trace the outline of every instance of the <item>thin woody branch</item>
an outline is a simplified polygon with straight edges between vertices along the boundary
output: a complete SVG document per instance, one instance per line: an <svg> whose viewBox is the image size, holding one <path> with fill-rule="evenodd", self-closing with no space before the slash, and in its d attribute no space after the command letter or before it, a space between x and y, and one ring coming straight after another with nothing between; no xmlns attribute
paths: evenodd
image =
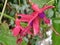
<svg viewBox="0 0 60 45"><path fill-rule="evenodd" d="M59 33L55 30L53 26L51 26L51 28L55 33L56 35L60 36L60 33Z"/></svg>

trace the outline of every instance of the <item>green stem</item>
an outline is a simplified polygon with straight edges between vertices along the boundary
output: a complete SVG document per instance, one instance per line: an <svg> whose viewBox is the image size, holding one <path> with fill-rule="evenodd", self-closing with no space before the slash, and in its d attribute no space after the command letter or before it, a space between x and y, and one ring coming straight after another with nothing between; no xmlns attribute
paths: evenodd
<svg viewBox="0 0 60 45"><path fill-rule="evenodd" d="M5 0L4 6L0 17L0 24L3 16L3 14L4 12L6 7L7 1L8 0Z"/></svg>
<svg viewBox="0 0 60 45"><path fill-rule="evenodd" d="M12 20L14 20L16 19L4 13L3 16L4 16ZM0 13L1 15L1 11Z"/></svg>

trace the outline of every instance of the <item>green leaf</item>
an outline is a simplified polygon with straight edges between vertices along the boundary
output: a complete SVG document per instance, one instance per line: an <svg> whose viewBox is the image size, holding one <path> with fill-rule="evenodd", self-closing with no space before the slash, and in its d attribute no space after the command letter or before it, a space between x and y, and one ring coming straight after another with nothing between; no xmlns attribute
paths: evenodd
<svg viewBox="0 0 60 45"><path fill-rule="evenodd" d="M52 9L50 9L45 13L47 13L47 17L51 18L52 16L53 18L54 12Z"/></svg>
<svg viewBox="0 0 60 45"><path fill-rule="evenodd" d="M48 2L50 1L48 0L31 0L35 3L38 4L39 7L44 7L42 6Z"/></svg>
<svg viewBox="0 0 60 45"><path fill-rule="evenodd" d="M12 34L9 29L9 27L7 23L2 23L0 26L0 33L1 31L0 36L0 43L2 43L4 45L16 45L16 38L12 36Z"/></svg>
<svg viewBox="0 0 60 45"><path fill-rule="evenodd" d="M58 6L58 10L60 13L60 0L59 0L58 4L57 8Z"/></svg>
<svg viewBox="0 0 60 45"><path fill-rule="evenodd" d="M60 18L55 18L52 20L53 26L58 33L60 33ZM57 36L53 31L52 41L53 39L53 45L60 45L60 36Z"/></svg>
<svg viewBox="0 0 60 45"><path fill-rule="evenodd" d="M9 28L7 23L2 23L0 26L0 30L2 34L7 34L9 32Z"/></svg>
<svg viewBox="0 0 60 45"><path fill-rule="evenodd" d="M27 45L26 41L24 40L23 39L22 45Z"/></svg>
<svg viewBox="0 0 60 45"><path fill-rule="evenodd" d="M49 5L53 5L54 4L54 0L50 0L47 4Z"/></svg>

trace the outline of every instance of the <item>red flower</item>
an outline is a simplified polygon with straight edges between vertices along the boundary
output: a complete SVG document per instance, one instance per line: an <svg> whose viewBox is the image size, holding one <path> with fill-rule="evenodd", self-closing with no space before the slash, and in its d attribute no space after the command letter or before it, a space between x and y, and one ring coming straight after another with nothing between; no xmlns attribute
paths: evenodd
<svg viewBox="0 0 60 45"><path fill-rule="evenodd" d="M50 20L48 18L44 17L43 19L46 24L50 24Z"/></svg>
<svg viewBox="0 0 60 45"><path fill-rule="evenodd" d="M48 18L46 18L46 16L44 12L46 10L52 8L54 8L54 6L50 6L46 5L42 8L38 8L38 7L35 3L34 5L33 3L32 8L34 11L31 15L34 17L32 18L31 19L28 24L29 26L32 22L34 33L34 35L37 35L39 32L40 28L39 23L40 25L39 21L40 23L39 19L40 21L39 17L44 19L44 21L46 24L50 23Z"/></svg>
<svg viewBox="0 0 60 45"><path fill-rule="evenodd" d="M44 12L46 10L52 8L54 8L54 6L48 6L46 5L42 8L38 8L38 7L35 3L34 5L33 3L32 8L34 11L32 14L28 15L23 14L19 14L17 15L21 17L19 19L18 17L15 21L15 28L13 30L13 35L15 36L20 35L20 37L23 37L27 35L27 34L31 34L32 36L31 29L32 28L35 36L36 35L40 32L40 19L43 19L46 24L49 24L50 22L50 21L46 16ZM27 22L28 24L25 28L21 26L20 22L21 23L22 22Z"/></svg>
<svg viewBox="0 0 60 45"><path fill-rule="evenodd" d="M25 27L22 27L20 23L23 22L28 22L26 23L30 22L28 21L33 17L29 15L19 14L17 15L20 16L20 20L18 17L15 21L15 27L12 32L13 32L13 35L16 36L20 35L20 37L22 37L26 36L28 34L32 35L31 31L29 30L31 30L31 26L29 25L28 27L28 25L24 28ZM18 42L22 40L21 38L20 38L16 41Z"/></svg>
<svg viewBox="0 0 60 45"><path fill-rule="evenodd" d="M31 26L29 25L28 24L25 28L23 27L22 27L20 23L23 22L27 22L27 24L32 17L31 15L19 14L17 15L20 16L20 19L17 18L15 21L15 28L13 30L13 35L16 36L20 34L21 37L25 36L27 34L31 34L32 35L31 31L29 30L31 30Z"/></svg>

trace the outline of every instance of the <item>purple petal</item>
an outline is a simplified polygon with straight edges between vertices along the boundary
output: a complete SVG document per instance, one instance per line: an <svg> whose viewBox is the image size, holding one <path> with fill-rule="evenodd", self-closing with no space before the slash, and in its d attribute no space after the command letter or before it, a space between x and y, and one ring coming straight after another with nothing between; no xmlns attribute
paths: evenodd
<svg viewBox="0 0 60 45"><path fill-rule="evenodd" d="M38 14L40 18L44 18L45 17L45 13L43 12Z"/></svg>
<svg viewBox="0 0 60 45"><path fill-rule="evenodd" d="M29 24L32 26L33 25L33 21Z"/></svg>

